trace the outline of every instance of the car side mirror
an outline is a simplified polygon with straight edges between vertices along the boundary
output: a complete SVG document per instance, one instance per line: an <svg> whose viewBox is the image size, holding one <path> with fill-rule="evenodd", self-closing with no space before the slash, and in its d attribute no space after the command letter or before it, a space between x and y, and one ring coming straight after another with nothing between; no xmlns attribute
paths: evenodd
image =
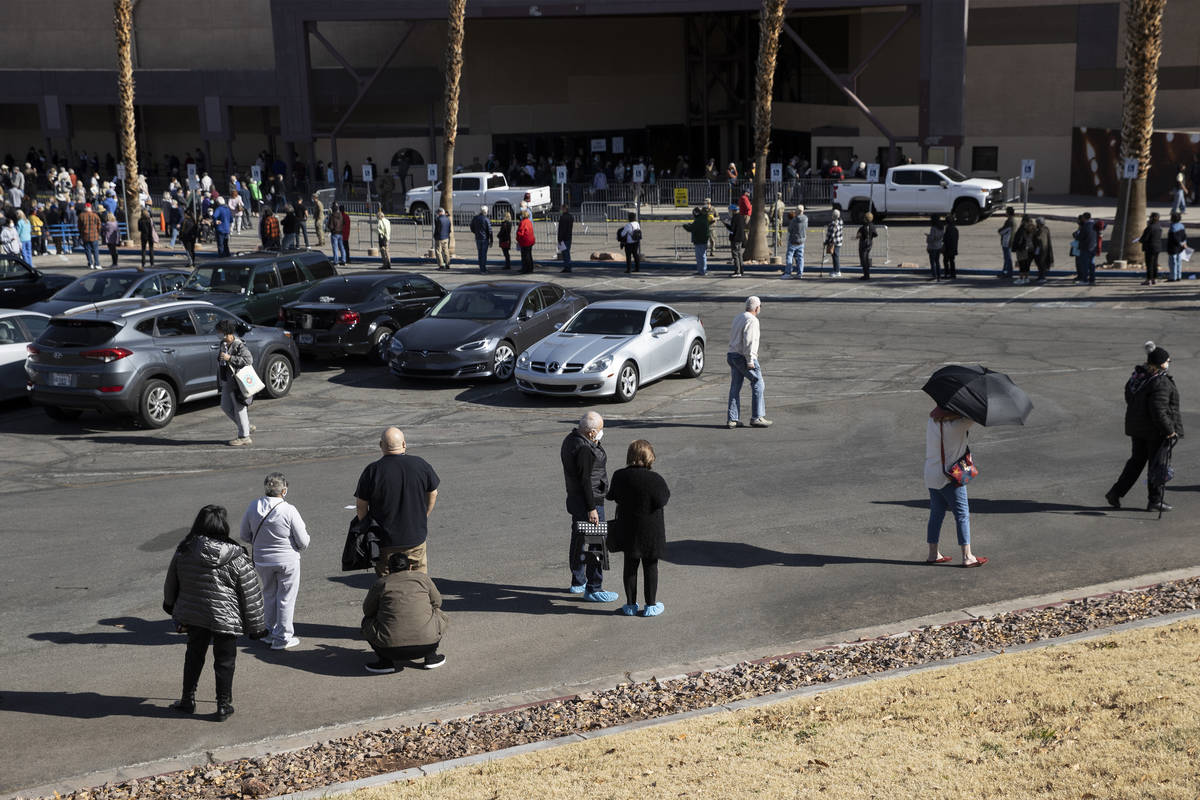
<svg viewBox="0 0 1200 800"><path fill-rule="evenodd" d="M562 328L563 327L563 323L559 322L555 322L553 327L556 331Z"/></svg>
<svg viewBox="0 0 1200 800"><path fill-rule="evenodd" d="M532 315L528 310L522 310L518 315L518 321L526 321L530 319Z"/></svg>
<svg viewBox="0 0 1200 800"><path fill-rule="evenodd" d="M942 189L948 188L949 185L947 181L940 181L939 183Z"/></svg>
<svg viewBox="0 0 1200 800"><path fill-rule="evenodd" d="M664 326L660 326L652 328L651 335L657 337L662 336L668 333L668 328Z"/></svg>

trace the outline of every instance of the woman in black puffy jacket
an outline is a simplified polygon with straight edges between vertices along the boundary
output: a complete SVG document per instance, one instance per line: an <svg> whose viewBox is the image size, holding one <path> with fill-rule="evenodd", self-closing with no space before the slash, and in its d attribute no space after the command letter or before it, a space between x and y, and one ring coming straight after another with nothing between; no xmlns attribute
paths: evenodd
<svg viewBox="0 0 1200 800"><path fill-rule="evenodd" d="M627 466L614 472L607 498L616 502L617 510L616 525L622 539L625 553L624 580L627 603L619 610L624 615L633 616L641 612L642 616L653 617L664 613L664 604L657 600L658 580L658 560L666 555L664 508L670 498L670 492L664 479L651 469L655 459L653 448L647 440L636 440L630 444L627 453ZM637 601L637 576L639 565L642 569L645 593L645 608L640 610Z"/></svg>
<svg viewBox="0 0 1200 800"><path fill-rule="evenodd" d="M261 582L250 559L239 545L230 538L226 508L209 504L200 510L188 534L176 550L169 567L164 588L164 609L188 635L181 700L172 707L183 713L194 714L196 689L209 645L213 648L213 663L216 680L217 720L222 722L235 712L231 703L237 636L247 632L254 640L265 636Z"/></svg>

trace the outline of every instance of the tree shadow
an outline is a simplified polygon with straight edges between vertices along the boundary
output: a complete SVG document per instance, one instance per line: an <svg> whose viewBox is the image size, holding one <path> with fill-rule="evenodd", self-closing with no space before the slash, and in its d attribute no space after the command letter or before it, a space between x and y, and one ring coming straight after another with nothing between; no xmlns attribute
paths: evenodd
<svg viewBox="0 0 1200 800"><path fill-rule="evenodd" d="M969 505L971 514L1024 514L1044 512L1070 512L1082 516L1105 516L1114 509L1106 505L1098 506L1044 502L1022 499L1002 499L970 498ZM906 500L871 501L873 504L892 505L926 510L930 507L928 499L910 499Z"/></svg>
<svg viewBox="0 0 1200 800"><path fill-rule="evenodd" d="M662 560L675 564L685 566L740 568L767 566L814 567L843 564L882 564L902 566L925 565L924 560L910 560L803 553L789 553L772 550L747 543L693 540L668 541L667 554Z"/></svg>
<svg viewBox="0 0 1200 800"><path fill-rule="evenodd" d="M117 617L98 620L97 624L112 627L113 631L100 631L81 633L66 631L53 631L30 633L27 638L59 644L108 645L137 645L146 646L171 645L183 641L183 637L176 634L175 625L170 619L148 620L135 617Z"/></svg>
<svg viewBox="0 0 1200 800"><path fill-rule="evenodd" d="M443 610L449 613L468 612L498 612L541 615L548 614L609 615L616 609L613 604L593 604L583 600L581 595L571 595L562 587L540 587L457 580L434 577L433 581L443 597ZM374 574L366 574L328 577L330 581L366 590L375 582Z"/></svg>
<svg viewBox="0 0 1200 800"><path fill-rule="evenodd" d="M19 691L3 690L0 694L0 710L81 719L95 719L118 716L185 719L186 715L179 714L168 705L179 698L169 698L105 695L91 692L41 691Z"/></svg>

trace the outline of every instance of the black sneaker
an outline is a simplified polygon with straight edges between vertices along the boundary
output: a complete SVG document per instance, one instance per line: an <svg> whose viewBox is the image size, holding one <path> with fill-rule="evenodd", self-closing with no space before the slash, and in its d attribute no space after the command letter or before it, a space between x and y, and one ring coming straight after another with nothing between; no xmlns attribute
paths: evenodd
<svg viewBox="0 0 1200 800"><path fill-rule="evenodd" d="M443 665L446 661L446 657L444 654L436 653L425 656L423 668L427 670L435 669Z"/></svg>
<svg viewBox="0 0 1200 800"><path fill-rule="evenodd" d="M1160 512L1172 511L1174 507L1165 502L1149 503L1147 510L1151 512L1157 511Z"/></svg>
<svg viewBox="0 0 1200 800"><path fill-rule="evenodd" d="M1105 494L1105 499L1112 508L1121 509L1120 498L1111 490Z"/></svg>
<svg viewBox="0 0 1200 800"><path fill-rule="evenodd" d="M377 674L383 674L394 673L398 671L394 664L389 661L379 660L365 665L365 669L369 672Z"/></svg>

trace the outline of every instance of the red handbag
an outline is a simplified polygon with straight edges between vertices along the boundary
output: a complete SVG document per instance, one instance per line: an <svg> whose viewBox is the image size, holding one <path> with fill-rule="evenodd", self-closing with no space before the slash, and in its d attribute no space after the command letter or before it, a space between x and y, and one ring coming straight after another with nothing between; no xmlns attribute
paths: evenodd
<svg viewBox="0 0 1200 800"><path fill-rule="evenodd" d="M944 473L954 486L965 486L980 473L974 464L972 455L968 447L962 457L948 467L945 463L944 444L944 423L939 422L941 461Z"/></svg>

